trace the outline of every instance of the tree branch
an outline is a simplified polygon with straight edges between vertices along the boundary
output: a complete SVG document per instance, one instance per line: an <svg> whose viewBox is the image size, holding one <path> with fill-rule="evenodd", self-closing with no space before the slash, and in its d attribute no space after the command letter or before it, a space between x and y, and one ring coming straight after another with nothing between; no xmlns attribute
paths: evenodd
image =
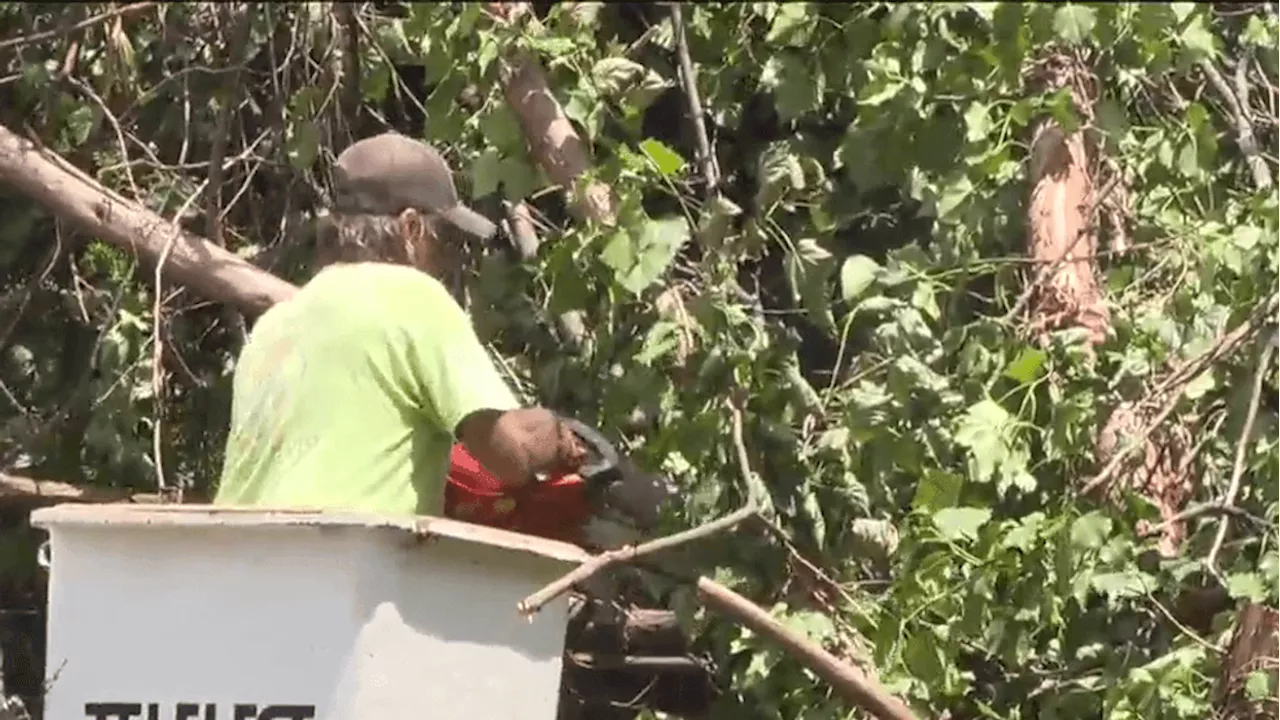
<svg viewBox="0 0 1280 720"><path fill-rule="evenodd" d="M1231 479L1228 489L1220 504L1222 508L1234 507L1235 500L1240 490L1249 448L1253 437L1253 429L1261 403L1261 397L1266 376L1275 350L1277 335L1273 333L1264 343L1255 372L1253 386L1246 417L1237 443ZM1225 541L1229 528L1231 515L1223 515L1216 535L1205 562L1207 569L1216 574L1217 557Z"/></svg>
<svg viewBox="0 0 1280 720"><path fill-rule="evenodd" d="M66 35L92 27L117 17L126 17L147 9L159 3L153 2L139 2L116 8L68 26L12 38L0 41L0 51L12 47L19 47Z"/></svg>
<svg viewBox="0 0 1280 720"><path fill-rule="evenodd" d="M518 51L501 59L500 73L504 95L521 124L531 155L552 181L576 196L578 209L587 219L609 226L616 225L616 206L610 190L602 183L591 181L579 188L579 182L592 166L586 146L549 88L545 72L539 60L528 52ZM519 18L531 15L526 3L487 3L489 14L500 22L513 23Z"/></svg>
<svg viewBox="0 0 1280 720"><path fill-rule="evenodd" d="M27 196L63 219L111 244L136 253L151 263L158 261L172 233L172 224L151 211L111 191L56 154L0 126L0 182ZM296 287L200 237L183 231L174 241L166 272L176 281L212 300L232 304L248 314L258 314L295 293Z"/></svg>
<svg viewBox="0 0 1280 720"><path fill-rule="evenodd" d="M705 117L697 87L697 78L688 47L687 36L681 6L679 2L670 4L670 10L682 85L688 102L690 116L693 126L698 153L704 179L707 185L707 195L718 195L720 174L716 157L712 149L705 127Z"/></svg>
<svg viewBox="0 0 1280 720"><path fill-rule="evenodd" d="M568 591L573 587L612 565L628 562L704 538L730 528L755 515L756 509L752 503L729 515L691 529L635 546L629 546L597 555L524 599L516 607L524 615L533 615L549 602Z"/></svg>
<svg viewBox="0 0 1280 720"><path fill-rule="evenodd" d="M1200 60L1199 65L1207 78L1229 109L1235 129L1235 139L1253 176L1254 182L1258 190L1266 190L1272 186L1272 176L1265 160L1261 155L1248 112L1248 88L1247 81L1238 82L1237 89L1241 94L1231 88L1222 73L1211 59ZM1238 61L1242 71L1246 68L1245 57Z"/></svg>
<svg viewBox="0 0 1280 720"><path fill-rule="evenodd" d="M9 507L15 505L48 505L66 502L89 503L109 503L128 502L148 504L159 504L166 501L162 495L151 493L138 493L127 489L98 487L46 480L41 480L20 476L0 473L0 507ZM193 502L204 502L196 498L187 498Z"/></svg>
<svg viewBox="0 0 1280 720"><path fill-rule="evenodd" d="M705 577L697 579L696 587L699 597L706 606L736 620L744 626L777 645L829 685L845 700L865 710L879 720L917 720L916 716L903 701L893 696L884 688L851 665L840 660L819 646L783 626L757 605L729 589Z"/></svg>

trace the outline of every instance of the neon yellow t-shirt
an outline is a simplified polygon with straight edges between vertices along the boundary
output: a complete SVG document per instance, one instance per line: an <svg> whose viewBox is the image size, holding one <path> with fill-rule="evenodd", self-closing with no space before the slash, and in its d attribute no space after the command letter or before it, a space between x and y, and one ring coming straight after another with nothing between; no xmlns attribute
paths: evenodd
<svg viewBox="0 0 1280 720"><path fill-rule="evenodd" d="M411 267L363 262L327 267L291 299L268 310L257 322L239 358L234 377L231 428L215 505L336 509L398 515L441 514L446 473L457 425L475 410L513 410L519 405L478 339L467 315L437 280Z"/></svg>

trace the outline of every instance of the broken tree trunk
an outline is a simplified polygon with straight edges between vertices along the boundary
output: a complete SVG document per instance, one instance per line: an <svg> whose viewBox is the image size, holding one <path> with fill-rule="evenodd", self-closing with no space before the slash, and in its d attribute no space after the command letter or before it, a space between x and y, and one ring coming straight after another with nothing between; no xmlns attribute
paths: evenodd
<svg viewBox="0 0 1280 720"><path fill-rule="evenodd" d="M246 314L257 315L276 303L291 296L296 287L207 240L185 231L139 204L108 189L55 153L0 126L0 183L32 199L60 218L113 245L133 252L152 265L165 258L163 271L171 280L187 287L211 300L233 305Z"/></svg>
<svg viewBox="0 0 1280 720"><path fill-rule="evenodd" d="M1095 274L1094 259L1098 245L1094 207L1098 205L1094 180L1090 172L1085 136L1082 131L1067 132L1052 118L1043 118L1034 129L1029 175L1032 183L1028 212L1028 254L1040 264L1040 271L1027 292L1032 331L1043 339L1050 331L1064 327L1078 327L1087 330L1090 345L1101 343L1110 331L1110 315ZM1052 55L1037 68L1038 82L1046 92L1054 92L1064 87L1071 88L1077 107L1085 114L1090 103L1086 93L1075 88L1085 71L1066 56Z"/></svg>
<svg viewBox="0 0 1280 720"><path fill-rule="evenodd" d="M1278 614L1275 609L1256 604L1249 604L1242 610L1222 665L1218 694L1218 702L1223 720L1273 720L1280 716L1280 702L1274 695L1276 687L1268 682L1267 697L1251 698L1245 687L1252 673L1262 674L1274 681L1280 664L1280 636L1277 631Z"/></svg>
<svg viewBox="0 0 1280 720"><path fill-rule="evenodd" d="M1111 177L1104 186L1095 173L1108 163L1090 161L1089 145L1083 129L1066 130L1055 120L1045 116L1034 128L1029 175L1032 184L1028 209L1028 255L1037 262L1038 270L1017 304L1029 308L1029 330L1043 343L1052 331L1072 327L1085 330L1090 348L1104 342L1111 330L1110 312L1097 275L1096 259L1100 245L1099 223L1122 181L1119 170L1111 165ZM1119 450L1119 444L1135 439L1145 444L1127 471L1117 475L1131 479L1132 486L1156 503L1162 516L1160 551L1168 557L1177 553L1185 537L1185 523L1177 518L1190 495L1189 472L1180 462L1187 442L1177 431L1168 431L1153 425L1149 403L1122 403L1110 415L1098 437L1096 451L1099 466L1106 466ZM1069 91L1084 127L1093 116L1093 76L1078 58L1065 53L1052 53L1032 68L1031 82L1045 92ZM1111 218L1112 225L1122 224L1122 219Z"/></svg>
<svg viewBox="0 0 1280 720"><path fill-rule="evenodd" d="M608 187L596 181L580 182L592 165L586 146L550 89L541 62L527 51L509 52L501 61L500 74L504 95L521 124L531 157L542 167L550 180L576 196L576 208L588 219L609 226L616 224L615 202ZM500 23L537 22L527 3L488 3L488 12Z"/></svg>
<svg viewBox="0 0 1280 720"><path fill-rule="evenodd" d="M553 181L577 200L573 204L586 219L608 226L616 225L616 209L612 194L607 187L596 181L580 182L592 165L587 149L562 107L550 90L543 67L536 57L526 51L516 51L501 59L500 76L504 95L520 123L530 155ZM560 315L557 323L564 342L575 350L580 349L587 334L582 311L568 310ZM527 3L488 3L488 11L499 23L514 24L523 17L532 18L533 14Z"/></svg>

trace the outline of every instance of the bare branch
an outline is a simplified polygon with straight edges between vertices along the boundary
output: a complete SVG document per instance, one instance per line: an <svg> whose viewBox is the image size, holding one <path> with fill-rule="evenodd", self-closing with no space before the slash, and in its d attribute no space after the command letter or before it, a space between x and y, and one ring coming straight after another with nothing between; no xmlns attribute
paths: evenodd
<svg viewBox="0 0 1280 720"><path fill-rule="evenodd" d="M0 50L12 47L20 47L66 35L95 26L118 17L127 17L157 5L157 2L139 2L116 8L68 26L12 38L0 41Z"/></svg>

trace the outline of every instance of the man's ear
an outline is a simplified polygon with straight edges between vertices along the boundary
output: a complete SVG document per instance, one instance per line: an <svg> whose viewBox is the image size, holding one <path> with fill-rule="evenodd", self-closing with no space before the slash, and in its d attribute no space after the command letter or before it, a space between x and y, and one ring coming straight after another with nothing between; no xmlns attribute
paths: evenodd
<svg viewBox="0 0 1280 720"><path fill-rule="evenodd" d="M419 211L413 208L408 208L401 212L397 219L402 239L411 246L415 246L422 241L426 228L426 219Z"/></svg>

